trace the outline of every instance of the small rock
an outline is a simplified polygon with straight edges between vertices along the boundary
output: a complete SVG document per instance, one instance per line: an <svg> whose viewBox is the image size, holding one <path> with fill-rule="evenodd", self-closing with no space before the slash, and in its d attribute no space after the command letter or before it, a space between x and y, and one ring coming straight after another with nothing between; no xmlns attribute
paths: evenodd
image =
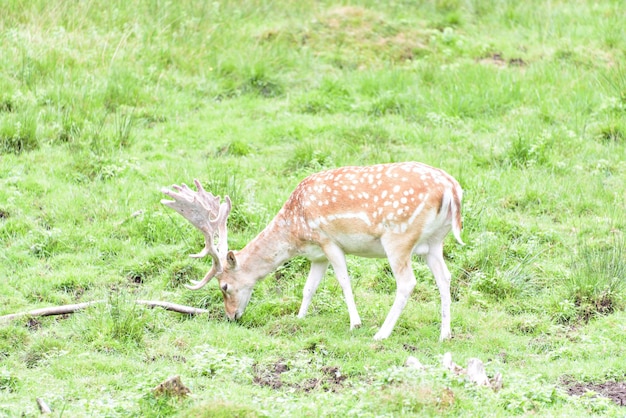
<svg viewBox="0 0 626 418"><path fill-rule="evenodd" d="M413 356L409 356L406 361L405 363L405 367L408 367L417 369L421 370L425 369L425 367L417 358Z"/></svg>
<svg viewBox="0 0 626 418"><path fill-rule="evenodd" d="M457 374L462 374L466 372L463 368L452 361L452 357L450 352L446 352L443 357L442 362L443 366Z"/></svg>
<svg viewBox="0 0 626 418"><path fill-rule="evenodd" d="M475 383L480 386L491 386L488 378L485 372L483 363L480 359L476 358L472 358L468 360L467 373L469 380Z"/></svg>
<svg viewBox="0 0 626 418"><path fill-rule="evenodd" d="M446 352L443 356L442 363L444 367L451 370L453 369L453 365L451 353L450 352Z"/></svg>
<svg viewBox="0 0 626 418"><path fill-rule="evenodd" d="M493 378L491 382L491 385L494 391L497 391L503 388L502 374L501 373L497 373Z"/></svg>

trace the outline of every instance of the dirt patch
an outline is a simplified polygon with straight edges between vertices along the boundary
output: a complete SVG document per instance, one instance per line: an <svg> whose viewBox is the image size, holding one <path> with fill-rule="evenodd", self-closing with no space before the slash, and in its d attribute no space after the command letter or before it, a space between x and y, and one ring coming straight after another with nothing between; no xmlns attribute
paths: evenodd
<svg viewBox="0 0 626 418"><path fill-rule="evenodd" d="M289 370L289 367L283 362L279 361L269 366L262 366L256 363L253 367L254 375L253 382L258 385L275 389L280 389L283 385L281 374Z"/></svg>
<svg viewBox="0 0 626 418"><path fill-rule="evenodd" d="M605 397L610 399L620 406L626 406L626 382L609 381L600 383L589 383L576 381L570 377L564 377L561 382L565 387L569 395L576 396L580 396L585 394L588 392L595 392L599 396Z"/></svg>
<svg viewBox="0 0 626 418"><path fill-rule="evenodd" d="M26 324L26 326L29 330L34 331L36 331L40 329L42 324L41 323L38 319L34 318L29 318Z"/></svg>
<svg viewBox="0 0 626 418"><path fill-rule="evenodd" d="M513 58L506 60L501 53L495 53L490 56L476 60L480 63L488 65L492 65L498 67L515 66L519 67L523 67L528 64L521 58Z"/></svg>
<svg viewBox="0 0 626 418"><path fill-rule="evenodd" d="M307 379L297 383L284 383L280 375L290 370L288 365L281 360L277 362L267 366L256 364L253 367L254 375L253 382L258 385L274 389L278 389L285 387L294 389L308 393L313 391L320 390L330 392L336 392L342 388L345 380L346 376L342 374L337 366L325 366L320 369L322 376L314 378Z"/></svg>
<svg viewBox="0 0 626 418"><path fill-rule="evenodd" d="M320 378L314 378L306 380L298 386L299 389L308 393L316 390L320 390L328 392L338 392L343 386L346 376L341 373L338 367L334 366L325 366L320 370L323 372L324 376Z"/></svg>
<svg viewBox="0 0 626 418"><path fill-rule="evenodd" d="M407 351L412 352L416 352L418 351L418 347L405 343L404 345L403 343L403 348Z"/></svg>

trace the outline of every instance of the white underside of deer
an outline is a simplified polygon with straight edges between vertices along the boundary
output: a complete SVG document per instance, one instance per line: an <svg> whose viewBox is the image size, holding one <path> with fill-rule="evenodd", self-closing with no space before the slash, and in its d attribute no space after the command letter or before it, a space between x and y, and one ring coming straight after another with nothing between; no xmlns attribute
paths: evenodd
<svg viewBox="0 0 626 418"><path fill-rule="evenodd" d="M240 251L227 251L226 220L232 206L227 195L224 201L203 190L199 182L195 181L198 193L185 186L173 186L179 193L164 189L164 193L176 200L161 201L180 213L204 233L206 247L198 256L212 255L213 267L204 279L189 287L197 290L216 276L224 297L227 316L232 320L241 317L249 301L254 285L286 261L296 256L303 256L311 260L311 267L304 287L302 304L298 314L301 318L305 316L328 265L332 266L343 292L349 313L351 330L361 325L346 265L346 254L366 257L387 258L396 280L395 300L381 328L373 337L377 340L387 338L391 333L416 284L411 262L413 253L423 257L434 276L441 298L441 340L451 337L450 320L450 273L443 258L443 242L450 230L461 245L461 211L462 189L455 179L443 171L420 163L408 162L356 167L345 167L312 174L299 184L276 216L262 232ZM217 236L219 249L214 243Z"/></svg>

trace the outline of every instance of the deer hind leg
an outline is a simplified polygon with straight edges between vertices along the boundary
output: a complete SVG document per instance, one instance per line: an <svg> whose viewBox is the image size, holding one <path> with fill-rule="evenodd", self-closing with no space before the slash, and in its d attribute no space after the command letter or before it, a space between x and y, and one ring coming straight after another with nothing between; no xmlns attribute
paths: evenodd
<svg viewBox="0 0 626 418"><path fill-rule="evenodd" d="M299 318L304 318L310 305L312 298L316 291L327 268L329 263L326 259L322 261L311 261L311 266L303 291L303 300L298 315Z"/></svg>
<svg viewBox="0 0 626 418"><path fill-rule="evenodd" d="M387 338L393 330L416 284L416 280L412 269L411 260L411 252L401 251L394 249L386 249L388 256L390 265L396 280L396 293L394 302L384 322L379 331L375 334L374 339L379 340Z"/></svg>
<svg viewBox="0 0 626 418"><path fill-rule="evenodd" d="M342 249L334 244L328 244L323 249L334 270L336 277L342 289L347 306L350 319L350 330L361 326L361 320L357 310L347 269L345 255Z"/></svg>
<svg viewBox="0 0 626 418"><path fill-rule="evenodd" d="M426 262L428 266L433 274L440 293L441 303L441 326L440 341L451 338L451 330L450 323L451 319L450 308L451 303L450 288L451 275L444 261L443 254L443 243L431 245L426 256Z"/></svg>

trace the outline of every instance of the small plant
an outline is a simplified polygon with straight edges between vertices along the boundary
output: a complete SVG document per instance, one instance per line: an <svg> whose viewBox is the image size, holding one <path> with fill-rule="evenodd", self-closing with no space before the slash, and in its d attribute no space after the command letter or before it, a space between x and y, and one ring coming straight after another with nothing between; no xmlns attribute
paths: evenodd
<svg viewBox="0 0 626 418"><path fill-rule="evenodd" d="M12 373L4 367L0 369L0 392L13 392L17 390L19 385L19 379Z"/></svg>
<svg viewBox="0 0 626 418"><path fill-rule="evenodd" d="M471 285L472 288L479 291L484 294L489 295L497 299L504 299L514 295L518 292L511 281L503 274L497 271L492 274L488 274L478 271L472 274Z"/></svg>
<svg viewBox="0 0 626 418"><path fill-rule="evenodd" d="M67 110L62 113L60 127L57 136L56 141L63 143L75 143L79 141L82 131L84 120L79 116L68 110Z"/></svg>
<svg viewBox="0 0 626 418"><path fill-rule="evenodd" d="M563 395L558 392L555 388L543 388L538 387L534 388L528 388L524 391L508 391L503 394L500 402L503 408L510 413L517 414L535 413L540 410L548 406L554 405L562 399Z"/></svg>
<svg viewBox="0 0 626 418"><path fill-rule="evenodd" d="M131 144L132 140L132 136L131 134L135 123L135 119L132 113L123 113L117 112L114 117L113 125L114 125L113 143L118 145L118 147L123 148L127 147Z"/></svg>
<svg viewBox="0 0 626 418"><path fill-rule="evenodd" d="M128 168L133 164L129 161L117 159L91 151L84 150L75 153L73 156L73 161L71 165L71 171L68 176L76 183L85 183L93 181L107 181L117 177L128 170Z"/></svg>
<svg viewBox="0 0 626 418"><path fill-rule="evenodd" d="M29 340L29 335L27 329L23 327L11 326L5 326L0 329L0 360L8 356L10 352L17 349L21 350L26 345Z"/></svg>
<svg viewBox="0 0 626 418"><path fill-rule="evenodd" d="M192 418L255 418L266 417L267 415L256 411L246 406L222 401L218 401L205 404L201 404L193 407L186 411L181 416Z"/></svg>
<svg viewBox="0 0 626 418"><path fill-rule="evenodd" d="M578 316L577 306L574 302L559 295L552 300L550 304L550 315L557 323L562 324L566 324L570 323L575 322Z"/></svg>
<svg viewBox="0 0 626 418"><path fill-rule="evenodd" d="M12 98L9 96L4 96L4 95L0 97L0 113L10 113L15 111L15 105Z"/></svg>
<svg viewBox="0 0 626 418"><path fill-rule="evenodd" d="M169 286L175 288L180 287L185 284L189 284L190 280L196 280L204 274L206 273L198 264L192 264L188 261L182 262L178 261L173 263L169 268L169 280L168 282Z"/></svg>
<svg viewBox="0 0 626 418"><path fill-rule="evenodd" d="M30 235L32 242L30 248L30 252L38 258L46 258L56 253L62 252L68 250L68 245L61 237L61 231L55 228L51 229L37 229L30 231L29 235Z"/></svg>
<svg viewBox="0 0 626 418"><path fill-rule="evenodd" d="M67 342L51 337L45 337L37 340L30 346L22 356L22 360L28 369L40 366L44 364L52 358L62 356L68 354L64 349Z"/></svg>
<svg viewBox="0 0 626 418"><path fill-rule="evenodd" d="M374 100L370 108L369 113L373 116L379 117L389 115L400 115L405 116L405 114L411 112L415 108L415 104L403 97L396 94L391 94L387 95L382 95Z"/></svg>
<svg viewBox="0 0 626 418"><path fill-rule="evenodd" d="M307 170L314 171L322 169L330 165L332 159L331 154L318 144L307 142L299 144L293 152L292 157L286 164L286 171L291 172L302 170Z"/></svg>
<svg viewBox="0 0 626 418"><path fill-rule="evenodd" d="M547 153L548 143L545 136L540 137L533 140L524 137L518 133L517 137L512 142L506 154L507 161L515 166L522 167L522 168L545 163L548 159Z"/></svg>
<svg viewBox="0 0 626 418"><path fill-rule="evenodd" d="M252 151L252 147L248 143L241 140L236 139L228 144L219 148L217 152L218 155L230 155L240 157L249 155Z"/></svg>
<svg viewBox="0 0 626 418"><path fill-rule="evenodd" d="M349 111L354 102L354 99L342 80L324 78L318 88L307 92L296 100L296 107L299 112L312 114L335 113Z"/></svg>
<svg viewBox="0 0 626 418"><path fill-rule="evenodd" d="M37 119L32 115L27 114L17 118L13 117L10 118L4 117L0 125L0 154L9 153L18 154L33 150L39 147L40 143L37 131Z"/></svg>
<svg viewBox="0 0 626 418"><path fill-rule="evenodd" d="M108 112L116 112L122 106L137 106L142 102L144 95L141 85L141 81L131 71L125 70L112 70L109 75L103 97L103 102L104 106Z"/></svg>
<svg viewBox="0 0 626 418"><path fill-rule="evenodd" d="M272 79L262 74L254 74L242 84L240 88L244 93L250 93L257 94L263 97L274 97L282 94L283 90L282 86Z"/></svg>
<svg viewBox="0 0 626 418"><path fill-rule="evenodd" d="M599 140L605 143L621 143L626 142L626 127L621 124L617 122L612 122L598 128L597 136Z"/></svg>
<svg viewBox="0 0 626 418"><path fill-rule="evenodd" d="M160 418L173 416L182 408L183 408L191 402L183 398L172 396L156 396L150 392L139 399L138 403L139 409L139 413L137 416L148 418Z"/></svg>
<svg viewBox="0 0 626 418"><path fill-rule="evenodd" d="M248 382L252 379L252 372L253 358L237 356L235 353L225 352L208 345L204 345L196 348L190 362L192 371L197 375L211 378L236 376L239 381Z"/></svg>
<svg viewBox="0 0 626 418"><path fill-rule="evenodd" d="M585 322L598 315L606 315L623 308L626 300L626 262L626 245L623 240L616 238L604 246L597 246L587 245L583 246L578 255L572 262L572 274L566 282L566 297L576 306L577 316Z"/></svg>
<svg viewBox="0 0 626 418"><path fill-rule="evenodd" d="M149 318L146 309L135 303L131 295L121 292L114 292L109 297L106 304L100 304L76 316L76 336L81 339L94 345L96 349L105 352L121 351L136 348L142 346Z"/></svg>

